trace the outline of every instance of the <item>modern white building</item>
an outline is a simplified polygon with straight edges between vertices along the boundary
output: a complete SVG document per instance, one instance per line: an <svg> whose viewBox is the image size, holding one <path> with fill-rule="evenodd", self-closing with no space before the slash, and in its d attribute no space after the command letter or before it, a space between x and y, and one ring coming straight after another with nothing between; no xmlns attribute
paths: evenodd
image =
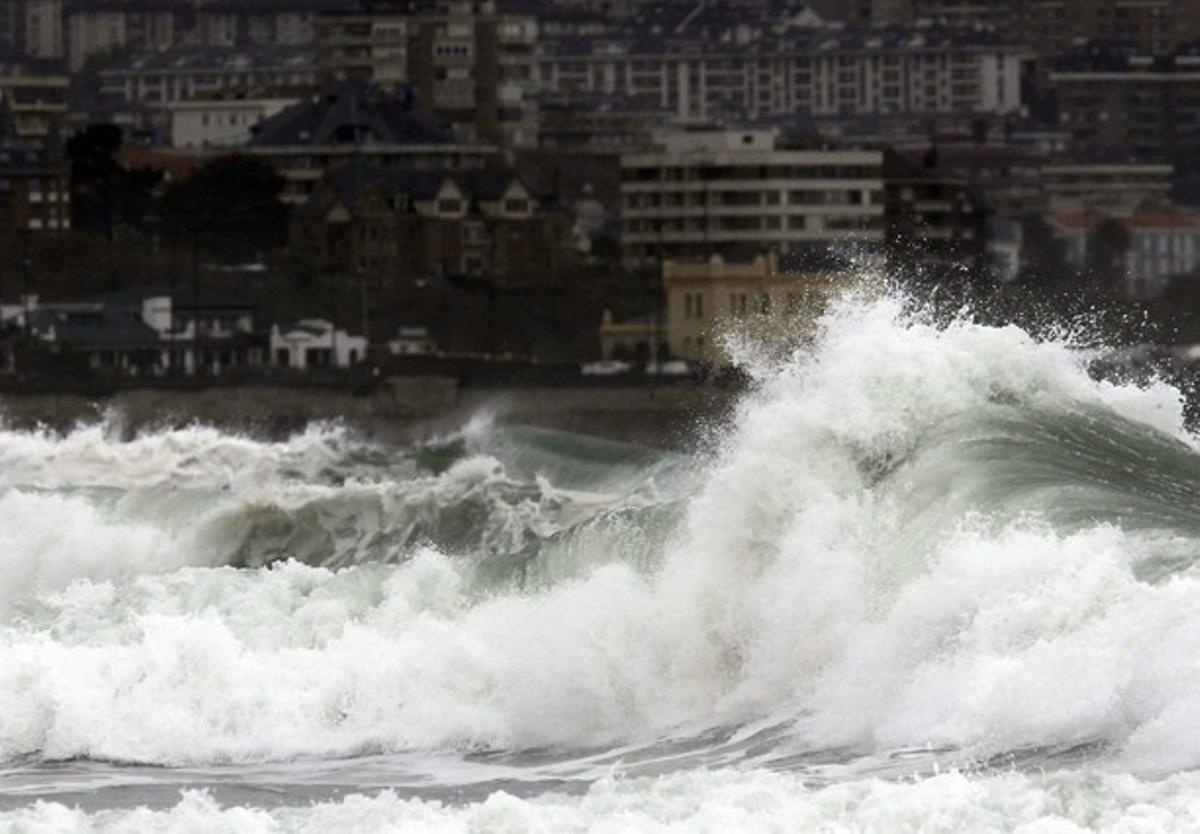
<svg viewBox="0 0 1200 834"><path fill-rule="evenodd" d="M289 324L273 326L270 335L270 349L274 364L278 367L299 370L313 370L329 368L348 368L356 366L366 358L368 342L365 337L352 335L324 319L304 319Z"/></svg>
<svg viewBox="0 0 1200 834"><path fill-rule="evenodd" d="M1125 254L1125 291L1128 298L1145 299L1157 297L1167 289L1173 279L1196 274L1200 269L1200 215L1178 209L1167 208L1139 212L1129 216L1117 218L1129 234L1129 245ZM1089 239L1098 226L1110 218L1097 213L1060 214L1049 216L1050 225L1066 244L1066 259L1071 265L1081 267L1087 264Z"/></svg>
<svg viewBox="0 0 1200 834"><path fill-rule="evenodd" d="M974 112L1000 114L1018 113L1022 104L1020 84L1022 65L1030 58L1025 48L974 29L925 27L877 29L819 28L795 29L779 37L764 37L750 43L712 43L655 36L560 41L548 45L539 62L540 85L544 91L617 93L647 100L671 111L678 121L693 123L740 117L759 118L802 115L842 116L876 114Z"/></svg>
<svg viewBox="0 0 1200 834"><path fill-rule="evenodd" d="M232 147L245 144L251 139L253 126L295 103L296 99L286 98L222 99L212 98L177 102L169 106L171 145L178 148Z"/></svg>
<svg viewBox="0 0 1200 834"><path fill-rule="evenodd" d="M707 131L668 133L658 137L658 151L621 156L621 242L625 264L631 268L646 268L666 259L703 259L715 254L736 258L751 257L772 248L782 254L833 244L844 244L869 249L884 243L883 151L780 148L774 131Z"/></svg>

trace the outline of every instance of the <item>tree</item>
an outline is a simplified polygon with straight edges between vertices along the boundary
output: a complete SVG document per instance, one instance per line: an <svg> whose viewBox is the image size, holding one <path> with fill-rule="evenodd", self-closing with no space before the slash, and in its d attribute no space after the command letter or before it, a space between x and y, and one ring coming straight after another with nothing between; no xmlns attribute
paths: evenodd
<svg viewBox="0 0 1200 834"><path fill-rule="evenodd" d="M285 181L265 162L248 155L228 155L208 161L187 178L173 183L165 190L158 202L158 210L164 232L170 237L204 246L208 257L227 260L252 258L284 245L287 235L288 207L279 200Z"/></svg>
<svg viewBox="0 0 1200 834"><path fill-rule="evenodd" d="M122 133L115 125L90 125L70 138L65 149L71 162L73 222L77 228L102 232L111 242L119 226L137 229L144 228L153 200L153 194L162 178L161 172L146 168L124 169L115 158L122 144Z"/></svg>
<svg viewBox="0 0 1200 834"><path fill-rule="evenodd" d="M1067 264L1065 243L1055 234L1054 230L1041 214L1029 213L1021 218L1022 264L1016 281L1027 290L1037 288L1044 292L1052 293L1073 282L1071 271Z"/></svg>
<svg viewBox="0 0 1200 834"><path fill-rule="evenodd" d="M1086 246L1086 260L1087 272L1092 280L1094 288L1104 295L1119 296L1124 295L1127 271L1126 258L1131 242L1131 236L1126 226L1117 219L1109 217L1101 221L1089 234Z"/></svg>

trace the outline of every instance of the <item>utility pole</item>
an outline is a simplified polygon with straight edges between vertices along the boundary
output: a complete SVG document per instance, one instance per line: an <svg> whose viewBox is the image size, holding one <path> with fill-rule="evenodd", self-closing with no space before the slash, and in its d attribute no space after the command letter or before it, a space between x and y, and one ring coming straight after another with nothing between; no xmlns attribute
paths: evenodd
<svg viewBox="0 0 1200 834"><path fill-rule="evenodd" d="M24 341L29 342L31 333L30 320L31 312L29 302L29 292L31 260L29 249L29 231L26 227L20 230L21 290L22 324Z"/></svg>

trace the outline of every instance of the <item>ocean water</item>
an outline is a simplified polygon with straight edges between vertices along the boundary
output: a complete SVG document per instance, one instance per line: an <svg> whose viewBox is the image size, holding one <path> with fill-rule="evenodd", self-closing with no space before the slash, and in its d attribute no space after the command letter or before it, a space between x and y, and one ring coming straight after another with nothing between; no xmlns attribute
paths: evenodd
<svg viewBox="0 0 1200 834"><path fill-rule="evenodd" d="M688 456L481 420L453 435L410 448L365 441L343 426L315 426L282 442L264 442L199 426L125 436L114 419L62 435L0 428L0 832L449 831L1195 832L1200 829L1200 460L1174 388L1097 382L1086 373L1087 353L1010 328L924 323L888 298L831 312L812 350L755 366L759 381L731 419Z"/></svg>

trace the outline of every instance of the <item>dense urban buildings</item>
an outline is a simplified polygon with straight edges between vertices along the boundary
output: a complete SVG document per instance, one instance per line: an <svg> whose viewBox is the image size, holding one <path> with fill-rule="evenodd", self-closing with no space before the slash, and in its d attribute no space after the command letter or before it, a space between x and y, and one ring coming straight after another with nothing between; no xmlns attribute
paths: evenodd
<svg viewBox="0 0 1200 834"><path fill-rule="evenodd" d="M0 113L6 134L0 160L0 213L7 267L0 266L0 298L11 304L24 273L67 268L73 246L39 251L37 241L64 235L123 253L106 280L120 283L131 264L153 278L201 236L164 208L185 183L232 154L279 176L283 218L269 244L233 247L265 274L321 284L321 293L367 288L376 295L358 312L381 333L424 328L429 343L451 350L447 321L491 350L498 311L510 297L509 327L541 305L550 324L578 333L573 318L611 310L605 338L654 346L654 356L719 362L696 328L718 327L675 284L750 280L749 271L823 275L843 256L928 282L954 281L1003 293L1049 288L1061 274L1145 304L1186 290L1200 269L1192 254L1200 190L1200 10L1187 0L665 0L0 0ZM287 295L288 333L318 342L349 331L334 312ZM303 349L284 364L319 366ZM771 314L788 318L783 296Z"/></svg>

